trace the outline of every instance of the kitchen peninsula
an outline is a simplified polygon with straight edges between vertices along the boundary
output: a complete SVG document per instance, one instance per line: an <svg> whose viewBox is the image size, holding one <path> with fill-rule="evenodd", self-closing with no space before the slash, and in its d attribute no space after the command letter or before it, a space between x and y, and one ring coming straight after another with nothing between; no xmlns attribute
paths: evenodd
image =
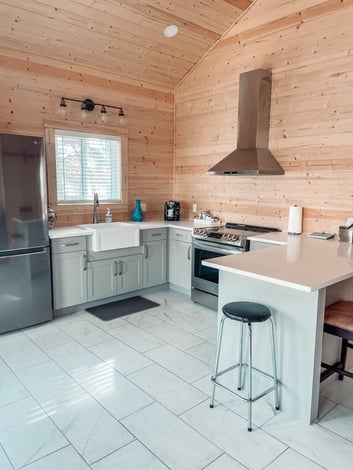
<svg viewBox="0 0 353 470"><path fill-rule="evenodd" d="M326 241L308 238L305 234L298 236L288 236L284 232L253 237L253 241L262 245L267 242L269 247L241 254L204 261L204 265L219 269L219 318L222 306L228 302L243 300L253 301L265 304L271 308L276 328L278 368L278 375L282 383L281 392L281 409L289 415L309 424L313 423L318 417L318 406L320 383L320 364L322 355L326 361L334 360L338 350L337 342L331 337L325 338L323 347L323 322L325 305L329 305L341 299L353 300L353 269L352 244L342 243L335 240ZM258 361L255 366L271 372L268 368L271 363L270 357L266 357L263 351L269 349L261 346L267 339L267 325L258 324L254 329L254 356ZM237 356L237 329L239 325L228 322L223 342L224 346L223 366L231 365Z"/></svg>

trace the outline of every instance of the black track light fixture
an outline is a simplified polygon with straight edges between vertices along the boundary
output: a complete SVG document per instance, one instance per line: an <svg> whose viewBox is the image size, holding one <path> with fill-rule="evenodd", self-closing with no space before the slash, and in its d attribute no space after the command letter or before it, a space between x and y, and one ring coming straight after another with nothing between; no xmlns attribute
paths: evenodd
<svg viewBox="0 0 353 470"><path fill-rule="evenodd" d="M97 105L101 107L101 117L102 121L106 121L108 117L108 113L106 108L117 109L118 111L118 115L121 122L125 116L124 111L122 107L118 106L109 105L101 103L96 103L92 100L88 98L82 100L64 97L62 97L60 103L60 108L62 112L66 111L67 106L66 102L69 101L74 102L81 103L81 111L84 116L89 112L93 111Z"/></svg>

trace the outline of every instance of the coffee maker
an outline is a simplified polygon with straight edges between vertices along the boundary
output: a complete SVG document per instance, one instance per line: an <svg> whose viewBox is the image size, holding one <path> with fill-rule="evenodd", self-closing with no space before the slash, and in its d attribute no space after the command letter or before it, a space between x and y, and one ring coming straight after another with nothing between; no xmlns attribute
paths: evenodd
<svg viewBox="0 0 353 470"><path fill-rule="evenodd" d="M180 221L180 203L176 201L166 201L164 205L164 220L167 221Z"/></svg>

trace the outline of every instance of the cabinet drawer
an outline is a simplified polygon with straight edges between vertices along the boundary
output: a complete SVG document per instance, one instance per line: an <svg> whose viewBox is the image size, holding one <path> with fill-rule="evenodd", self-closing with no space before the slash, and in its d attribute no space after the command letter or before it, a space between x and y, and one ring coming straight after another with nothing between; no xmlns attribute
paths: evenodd
<svg viewBox="0 0 353 470"><path fill-rule="evenodd" d="M56 239L51 240L51 246L53 254L73 252L79 251L86 250L86 236L76 236L74 237L67 237Z"/></svg>
<svg viewBox="0 0 353 470"><path fill-rule="evenodd" d="M169 236L170 240L174 240L179 241L191 243L192 238L192 234L191 230L182 229L170 228Z"/></svg>
<svg viewBox="0 0 353 470"><path fill-rule="evenodd" d="M154 229L146 229L141 231L142 233L142 242L146 242L153 241L162 240L166 239L166 228L158 228Z"/></svg>

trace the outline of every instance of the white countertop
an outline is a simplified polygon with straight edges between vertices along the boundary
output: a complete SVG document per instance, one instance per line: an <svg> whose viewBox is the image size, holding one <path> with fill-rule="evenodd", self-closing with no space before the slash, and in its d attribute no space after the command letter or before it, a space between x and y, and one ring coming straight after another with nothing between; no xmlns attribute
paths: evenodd
<svg viewBox="0 0 353 470"><path fill-rule="evenodd" d="M252 237L249 237L249 240L257 241L267 243L282 245L288 244L288 240L294 239L298 237L297 235L288 235L288 233L284 231L280 231L282 232L272 232L268 233L258 234Z"/></svg>
<svg viewBox="0 0 353 470"><path fill-rule="evenodd" d="M314 291L328 286L349 278L353 276L353 254L352 244L339 242L335 239L325 240L308 238L307 234L288 236L286 232L281 232L252 237L253 240L275 243L279 245L252 251L204 261L204 265L226 271L308 292Z"/></svg>
<svg viewBox="0 0 353 470"><path fill-rule="evenodd" d="M177 221L160 221L156 221L130 222L139 225L141 229L149 229L166 227L175 228L187 229L191 231L194 227L193 220Z"/></svg>
<svg viewBox="0 0 353 470"><path fill-rule="evenodd" d="M141 229L150 229L166 227L186 229L191 231L194 227L194 223L193 220L187 220L183 221L150 221L134 222L130 221L126 223L139 225ZM92 234L88 229L83 229L78 226L69 226L67 227L60 227L49 230L49 235L50 239L53 239L67 237L84 236Z"/></svg>
<svg viewBox="0 0 353 470"><path fill-rule="evenodd" d="M56 228L49 230L49 238L52 239L62 238L66 237L85 236L91 234L86 230L84 230L76 226L69 226L67 227L62 227Z"/></svg>

